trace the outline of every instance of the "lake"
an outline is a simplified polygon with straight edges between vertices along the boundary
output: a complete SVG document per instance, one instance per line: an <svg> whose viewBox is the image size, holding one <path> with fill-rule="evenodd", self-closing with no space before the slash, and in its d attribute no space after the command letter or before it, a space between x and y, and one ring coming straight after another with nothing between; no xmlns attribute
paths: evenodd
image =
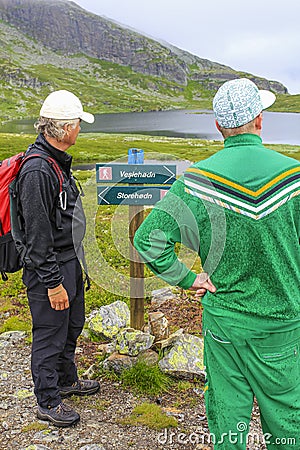
<svg viewBox="0 0 300 450"><path fill-rule="evenodd" d="M95 124L89 124L82 123L82 133L94 132L140 134L162 136L188 138L195 138L211 140L222 140L220 133L216 130L212 111L198 110L173 110L171 111L164 111L129 113L99 114L95 115ZM264 112L264 117L262 138L265 143L300 145L300 114L296 113L286 113ZM11 121L1 126L1 132L10 133L34 133L33 120L21 120L19 121Z"/></svg>

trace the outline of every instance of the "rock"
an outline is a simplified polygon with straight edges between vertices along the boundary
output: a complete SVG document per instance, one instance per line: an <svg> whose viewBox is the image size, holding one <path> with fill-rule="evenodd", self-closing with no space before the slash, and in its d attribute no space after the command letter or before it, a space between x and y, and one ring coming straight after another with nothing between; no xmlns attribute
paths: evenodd
<svg viewBox="0 0 300 450"><path fill-rule="evenodd" d="M112 354L116 349L116 343L117 342L113 341L108 343L103 343L98 346L98 351L101 355Z"/></svg>
<svg viewBox="0 0 300 450"><path fill-rule="evenodd" d="M34 394L32 390L26 389L20 389L16 392L15 397L19 399L19 400L23 400L30 397L34 396Z"/></svg>
<svg viewBox="0 0 300 450"><path fill-rule="evenodd" d="M191 380L197 377L204 377L203 352L203 339L189 334L185 334L176 341L174 345L166 356L159 361L159 366L162 371L170 375L177 377Z"/></svg>
<svg viewBox="0 0 300 450"><path fill-rule="evenodd" d="M170 300L176 299L177 297L171 290L170 288L163 288L156 290L152 291L151 306L159 307L164 303Z"/></svg>
<svg viewBox="0 0 300 450"><path fill-rule="evenodd" d="M82 447L79 448L79 450L105 450L105 449L102 445L92 444L90 445L86 445Z"/></svg>
<svg viewBox="0 0 300 450"><path fill-rule="evenodd" d="M98 310L94 310L91 314L87 319L88 323L88 327L92 332L98 336L107 338L112 339L119 333L120 329L128 327L130 323L130 311L126 303L121 301L117 301L109 305L103 306Z"/></svg>
<svg viewBox="0 0 300 450"><path fill-rule="evenodd" d="M43 445L38 445L32 444L25 448L25 450L50 450L49 447L47 447Z"/></svg>
<svg viewBox="0 0 300 450"><path fill-rule="evenodd" d="M143 331L132 329L133 328L128 328L121 331L116 337L117 344L116 347L120 354L132 356L137 356L141 351L149 349L153 345L155 338L152 334L144 333Z"/></svg>
<svg viewBox="0 0 300 450"><path fill-rule="evenodd" d="M103 360L102 366L105 370L109 370L114 372L119 375L120 374L124 371L124 370L129 369L137 362L137 358L135 357L131 357L128 355L122 355L117 352L114 352L113 354L108 357L104 362Z"/></svg>
<svg viewBox="0 0 300 450"><path fill-rule="evenodd" d="M149 365L149 366L154 365L158 362L159 356L154 350L148 349L141 352L136 356L123 355L117 352L115 352L111 355L104 361L103 360L102 366L105 370L109 370L114 372L119 375L125 370L130 368L134 366L137 362L142 361Z"/></svg>
<svg viewBox="0 0 300 450"><path fill-rule="evenodd" d="M155 343L156 347L162 349L170 347L181 337L183 336L183 329L180 329L170 335L167 339L160 341L158 341Z"/></svg>
<svg viewBox="0 0 300 450"><path fill-rule="evenodd" d="M0 380L7 380L9 376L9 373L7 372L3 372L1 373L0 374Z"/></svg>
<svg viewBox="0 0 300 450"><path fill-rule="evenodd" d="M45 429L47 430L40 431L34 434L33 439L36 440L41 440L49 443L57 441L59 438L59 432L60 431L56 430L51 431L50 429Z"/></svg>
<svg viewBox="0 0 300 450"><path fill-rule="evenodd" d="M25 448L25 450L50 450L49 447L47 447L43 445L38 445L32 444Z"/></svg>
<svg viewBox="0 0 300 450"><path fill-rule="evenodd" d="M160 341L168 338L169 336L169 332L168 321L164 314L162 312L158 311L156 312L149 312L150 333L155 336L155 341Z"/></svg>
<svg viewBox="0 0 300 450"><path fill-rule="evenodd" d="M142 361L149 365L149 366L154 365L158 362L159 358L159 356L154 350L148 349L149 350L142 351L138 354L137 359L137 361Z"/></svg>
<svg viewBox="0 0 300 450"><path fill-rule="evenodd" d="M12 343L19 342L17 341L22 341L26 336L26 332L22 331L6 331L8 332L1 333L0 336L0 341L6 341Z"/></svg>

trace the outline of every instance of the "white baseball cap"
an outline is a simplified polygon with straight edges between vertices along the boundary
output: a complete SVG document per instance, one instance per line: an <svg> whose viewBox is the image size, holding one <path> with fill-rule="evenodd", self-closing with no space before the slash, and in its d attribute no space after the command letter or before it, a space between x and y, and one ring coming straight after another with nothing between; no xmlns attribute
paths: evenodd
<svg viewBox="0 0 300 450"><path fill-rule="evenodd" d="M218 90L213 100L213 108L215 117L221 128L236 128L248 123L260 114L261 111L272 105L275 101L276 97L271 91L263 90L259 90L255 83L248 79L243 78L226 81Z"/></svg>
<svg viewBox="0 0 300 450"><path fill-rule="evenodd" d="M40 116L53 119L60 120L70 120L78 118L88 123L94 123L94 115L90 113L84 112L81 102L77 96L70 92L66 90L59 90L53 92L48 95L43 104L40 111Z"/></svg>

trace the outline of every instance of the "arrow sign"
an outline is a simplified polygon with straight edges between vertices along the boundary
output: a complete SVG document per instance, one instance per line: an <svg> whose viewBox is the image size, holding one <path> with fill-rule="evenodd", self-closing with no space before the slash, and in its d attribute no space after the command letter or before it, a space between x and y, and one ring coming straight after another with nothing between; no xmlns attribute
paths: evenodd
<svg viewBox="0 0 300 450"><path fill-rule="evenodd" d="M106 164L96 163L96 179L97 183L112 183L147 184L166 184L164 185L172 184L176 179L176 165L159 165L139 164L135 165L131 164Z"/></svg>
<svg viewBox="0 0 300 450"><path fill-rule="evenodd" d="M129 205L153 205L163 198L164 196L170 188L170 186L157 186L153 187L139 186L97 186L98 205L114 205L118 204Z"/></svg>

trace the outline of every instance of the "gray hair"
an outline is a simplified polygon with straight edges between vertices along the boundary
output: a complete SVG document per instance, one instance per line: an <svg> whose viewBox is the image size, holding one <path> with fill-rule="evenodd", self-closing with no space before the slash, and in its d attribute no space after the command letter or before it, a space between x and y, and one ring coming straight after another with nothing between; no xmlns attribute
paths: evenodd
<svg viewBox="0 0 300 450"><path fill-rule="evenodd" d="M46 135L55 139L58 141L62 141L66 135L66 131L64 128L65 125L69 126L74 129L78 123L79 119L65 120L60 120L47 118L41 116L34 125L37 132Z"/></svg>

